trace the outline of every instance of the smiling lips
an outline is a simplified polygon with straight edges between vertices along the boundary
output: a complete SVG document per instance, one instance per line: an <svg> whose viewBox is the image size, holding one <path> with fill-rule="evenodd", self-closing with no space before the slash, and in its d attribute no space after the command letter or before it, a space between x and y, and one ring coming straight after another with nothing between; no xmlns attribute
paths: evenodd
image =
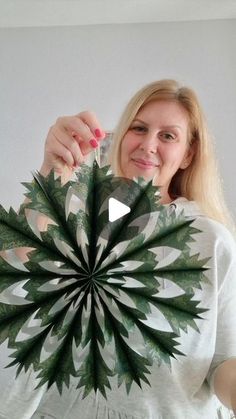
<svg viewBox="0 0 236 419"><path fill-rule="evenodd" d="M141 168L145 170L146 169L151 169L155 167L158 167L158 164L149 160L147 160L139 158L134 158L132 159L131 159L137 167Z"/></svg>

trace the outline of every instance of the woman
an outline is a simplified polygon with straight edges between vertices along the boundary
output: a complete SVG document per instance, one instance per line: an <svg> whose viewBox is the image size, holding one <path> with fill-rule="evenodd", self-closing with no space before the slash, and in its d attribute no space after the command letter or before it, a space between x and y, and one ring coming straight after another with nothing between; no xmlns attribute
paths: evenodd
<svg viewBox="0 0 236 419"><path fill-rule="evenodd" d="M164 365L156 367L149 378L151 386L143 386L142 390L134 386L128 396L122 386L107 393L107 401L101 396L91 394L82 401L82 391L76 388L77 382L60 396L53 387L43 397L42 393L32 392L32 384L28 385L28 392L31 402L22 400L16 417L10 410L11 397L6 401L5 413L0 418L67 419L125 419L213 419L231 416L221 407L219 400L229 408L236 412L236 335L235 331L236 319L235 313L236 297L236 248L234 239L224 225L231 228L233 224L224 204L212 148L204 117L196 96L191 89L179 86L174 80L163 80L147 85L136 94L127 106L114 135L111 157L111 164L115 174L130 178L141 176L147 179L153 179L153 183L159 186L162 204L174 206L177 212L184 209L186 216L193 216L197 218L194 224L202 233L196 236L191 248L194 254L199 252L202 258L210 257L210 268L207 274L210 283L203 284L201 290L196 290L196 299L200 300L203 307L209 308L204 321L198 324L200 333L193 329L181 334L180 345L186 356L172 362L171 370ZM76 116L59 118L56 123L50 130L46 141L44 161L40 172L45 175L54 169L67 181L89 152L97 147L105 137L105 133L95 115L90 112L83 112Z"/></svg>

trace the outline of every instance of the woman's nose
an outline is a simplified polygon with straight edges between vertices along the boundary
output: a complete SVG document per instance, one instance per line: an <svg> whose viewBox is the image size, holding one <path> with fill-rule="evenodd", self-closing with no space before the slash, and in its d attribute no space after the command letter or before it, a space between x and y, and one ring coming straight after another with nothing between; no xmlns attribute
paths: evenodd
<svg viewBox="0 0 236 419"><path fill-rule="evenodd" d="M146 152L152 153L156 153L157 152L158 144L158 140L156 136L157 135L152 134L148 134L143 138L141 143L140 145L140 149Z"/></svg>

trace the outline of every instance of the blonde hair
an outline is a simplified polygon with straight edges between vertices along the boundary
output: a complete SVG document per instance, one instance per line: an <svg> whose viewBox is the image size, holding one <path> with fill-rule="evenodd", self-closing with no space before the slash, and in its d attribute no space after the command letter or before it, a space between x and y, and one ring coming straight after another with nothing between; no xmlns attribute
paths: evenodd
<svg viewBox="0 0 236 419"><path fill-rule="evenodd" d="M169 188L169 194L172 196L183 196L189 200L193 200L197 202L207 216L220 222L231 228L234 224L225 203L222 189L221 180L219 175L214 151L213 142L209 134L207 124L202 110L197 97L194 91L188 87L182 86L175 80L165 79L148 84L136 93L127 105L122 115L114 134L110 157L110 162L114 173L118 176L125 176L121 169L121 143L123 138L140 109L150 102L160 100L175 101L181 104L187 112L189 117L189 144L194 147L194 156L189 166L185 169L179 169L172 179Z"/></svg>

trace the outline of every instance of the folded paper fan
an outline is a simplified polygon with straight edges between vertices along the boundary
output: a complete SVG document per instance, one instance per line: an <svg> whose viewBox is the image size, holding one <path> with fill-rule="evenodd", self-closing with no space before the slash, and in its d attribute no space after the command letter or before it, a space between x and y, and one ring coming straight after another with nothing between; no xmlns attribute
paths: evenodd
<svg viewBox="0 0 236 419"><path fill-rule="evenodd" d="M47 177L35 173L33 183L26 183L28 202L22 205L18 214L12 208L7 212L0 206L0 248L2 255L0 259L0 343L7 339L13 361L9 365L18 365L18 373L23 367L26 371L31 365L38 374L41 386L46 382L49 388L55 382L61 393L64 384L69 386L71 376L78 377L78 387L84 387L84 398L92 391L99 391L106 397L107 389L111 388L110 377L117 377L118 385L125 384L128 393L134 381L141 387L143 382L149 383L147 375L151 373L153 364L170 363L171 357L182 356L181 345L176 340L183 329L186 333L189 326L198 330L196 319L205 311L194 298L194 289L201 288L201 283L206 280L205 272L207 259L200 260L199 255L190 255L190 244L198 230L192 226L194 219L189 219L182 213L178 215L168 207L158 204L158 189L142 179L132 180L115 177L108 166L101 168L95 162L92 167L82 165L75 179L63 185L52 171ZM130 207L130 212L113 222L109 222L109 201L112 197ZM41 232L38 226L39 213L48 220L46 230ZM167 289L175 289L174 295L168 296L163 291L163 281L170 285ZM28 249L27 260L22 261L20 255L24 248Z"/></svg>

